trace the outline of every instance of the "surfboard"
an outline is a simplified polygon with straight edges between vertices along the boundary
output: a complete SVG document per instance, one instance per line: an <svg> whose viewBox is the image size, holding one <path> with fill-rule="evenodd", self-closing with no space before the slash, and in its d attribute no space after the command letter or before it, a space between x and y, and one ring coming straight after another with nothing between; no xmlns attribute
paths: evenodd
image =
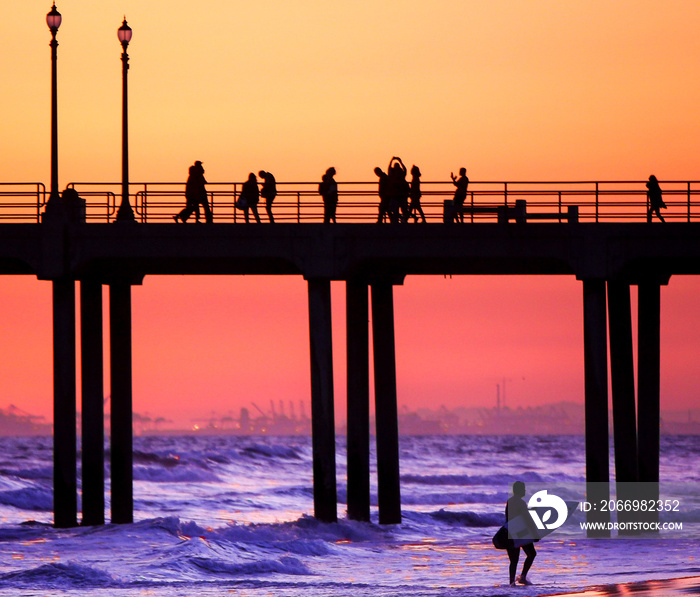
<svg viewBox="0 0 700 597"><path fill-rule="evenodd" d="M518 515L510 520L498 530L493 539L494 546L498 549L507 549L509 540L512 540L514 547L519 547L538 541L551 533L557 529L537 529L537 536L533 538L533 531L524 515ZM578 506L578 502L574 501L566 501L568 512L567 519Z"/></svg>

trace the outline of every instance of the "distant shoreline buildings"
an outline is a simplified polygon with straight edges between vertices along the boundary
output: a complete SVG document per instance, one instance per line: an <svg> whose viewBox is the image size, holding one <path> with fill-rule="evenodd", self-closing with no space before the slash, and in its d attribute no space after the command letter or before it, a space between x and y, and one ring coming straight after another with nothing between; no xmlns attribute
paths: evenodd
<svg viewBox="0 0 700 597"><path fill-rule="evenodd" d="M584 435L584 404L563 401L534 407L462 407L454 409L441 408L434 410L424 408L412 411L405 407L398 414L399 433L404 436L419 435ZM278 407L271 400L269 409L265 411L253 403L254 410L243 407L238 417L230 413L223 415L213 413L208 417L193 420L188 428L165 418L134 413L134 431L136 435L259 435L279 436L311 434L311 420L307 415L302 401L296 410L290 401L286 412L283 402L279 400ZM30 414L13 405L0 409L0 436L24 436L51 435L53 426L42 417ZM668 435L700 435L700 409L682 411L663 411L661 417L661 433ZM345 424L336 427L337 435L343 436L346 432ZM375 430L371 419L371 433Z"/></svg>
<svg viewBox="0 0 700 597"><path fill-rule="evenodd" d="M12 403L7 408L0 408L0 436L32 436L51 435L52 431L52 425L45 421L44 417L31 414L19 408Z"/></svg>

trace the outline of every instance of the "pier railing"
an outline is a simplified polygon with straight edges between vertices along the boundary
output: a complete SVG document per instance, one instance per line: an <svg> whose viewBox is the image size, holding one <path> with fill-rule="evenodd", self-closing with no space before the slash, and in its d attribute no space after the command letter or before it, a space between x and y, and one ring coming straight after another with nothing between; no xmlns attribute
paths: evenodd
<svg viewBox="0 0 700 597"><path fill-rule="evenodd" d="M40 215L48 198L44 183L24 183L0 182L0 222L35 222L40 220Z"/></svg>
<svg viewBox="0 0 700 597"><path fill-rule="evenodd" d="M646 222L648 209L645 181L472 181L465 204L464 222L497 222L499 208L514 208L526 201L525 220L566 222L570 208L577 210L577 222ZM185 182L130 182L130 202L140 223L174 222L173 218L185 205ZM290 182L278 181L278 194L272 206L275 221L282 223L310 223L323 221L323 203L318 191L318 182ZM43 183L0 183L0 223L15 222L39 222L48 197ZM340 180L338 184L339 196L336 219L340 223L376 223L378 213L377 182L349 182ZM700 221L700 181L660 181L667 209L662 210L663 219L672 222ZM97 223L114 221L121 196L121 183L91 182L75 182L68 185L76 190L87 203L87 221ZM211 182L206 185L215 223L244 223L244 213L234 206L243 185L237 182ZM423 181L421 204L428 223L444 222L445 202L453 198L454 187L450 181ZM261 198L258 208L262 222L268 221L265 206L265 200Z"/></svg>

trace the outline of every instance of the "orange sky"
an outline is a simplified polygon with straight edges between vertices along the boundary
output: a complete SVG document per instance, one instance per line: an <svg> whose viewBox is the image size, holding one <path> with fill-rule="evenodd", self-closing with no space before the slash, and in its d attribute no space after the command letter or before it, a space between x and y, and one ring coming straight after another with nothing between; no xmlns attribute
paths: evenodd
<svg viewBox="0 0 700 597"><path fill-rule="evenodd" d="M70 181L117 181L120 176L121 60L116 33L124 14L135 33L130 48L130 163L132 181L184 181L189 164L203 159L209 181L243 181L248 172L269 168L281 181L316 180L329 164L336 166L339 180L371 180L373 166L385 166L392 154L420 165L424 180L443 180L464 164L472 180L645 179L653 171L661 180L698 178L700 87L696 73L700 58L700 4L692 0L659 2L655 0L385 1L264 0L257 2L154 0L60 0L63 23L59 31L59 172L61 188ZM424 404L471 405L494 402L496 384L506 377L510 404L583 399L581 285L571 278L410 278L395 292L400 403L413 408ZM271 399L309 400L308 343L305 284L300 278L148 278L134 293L134 402L138 412L187 411L195 407L224 412L255 402L265 408ZM44 21L51 2L16 2L0 24L0 80L4 81L0 128L0 181L49 181L50 35ZM2 348L0 352L0 406L14 403L38 414L51 414L50 284L27 278L1 278ZM665 408L698 406L696 299L699 281L676 278L662 292L662 401ZM342 284L334 284L338 404L342 409L344 390Z"/></svg>

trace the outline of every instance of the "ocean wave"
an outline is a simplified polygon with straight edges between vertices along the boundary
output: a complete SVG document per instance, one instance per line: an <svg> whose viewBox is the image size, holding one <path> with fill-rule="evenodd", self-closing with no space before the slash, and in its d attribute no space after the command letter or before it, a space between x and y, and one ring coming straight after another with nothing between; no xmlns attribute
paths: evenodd
<svg viewBox="0 0 700 597"><path fill-rule="evenodd" d="M290 556L283 556L279 560L265 559L257 561L242 563L234 563L212 558L192 558L190 562L202 570L216 574L223 574L237 576L243 575L266 574L274 573L292 575L312 575L311 571L299 560Z"/></svg>
<svg viewBox="0 0 700 597"><path fill-rule="evenodd" d="M442 509L436 511L426 512L406 510L402 510L402 526L406 529L421 529L421 532L426 532L430 529L434 534L438 527L467 528L479 529L503 525L504 519L504 514L494 513L481 513L469 511L453 511Z"/></svg>
<svg viewBox="0 0 700 597"><path fill-rule="evenodd" d="M214 530L214 534L207 534L211 537L232 542L264 544L269 547L287 549L301 555L320 555L321 549L319 541L325 542L327 547L342 542L365 542L383 539L388 531L372 523L344 520L333 523L322 522L308 515L305 515L293 522L261 524L232 525Z"/></svg>
<svg viewBox="0 0 700 597"><path fill-rule="evenodd" d="M134 480L145 481L160 483L166 483L171 482L176 483L220 482L219 477L212 472L196 467L192 467L188 465L181 465L177 467L167 468L137 465L133 467L133 476Z"/></svg>
<svg viewBox="0 0 700 597"><path fill-rule="evenodd" d="M240 450L240 454L254 458L262 457L267 458L274 458L299 460L303 459L299 448L279 445L256 444L245 447Z"/></svg>
<svg viewBox="0 0 700 597"><path fill-rule="evenodd" d="M53 480L53 466L45 466L43 467L38 467L23 469L4 469L0 470L0 475L12 476L24 479L37 480Z"/></svg>
<svg viewBox="0 0 700 597"><path fill-rule="evenodd" d="M309 484L304 486L296 486L276 488L271 491L273 495L289 497L302 497L306 498L313 497L313 487ZM344 503L341 494L344 495L342 488L338 486L337 492L338 500Z"/></svg>
<svg viewBox="0 0 700 597"><path fill-rule="evenodd" d="M176 516L148 519L134 523L133 528L148 532L152 530L162 530L173 536L183 538L199 537L208 541L231 544L253 544L259 547L282 550L299 555L324 555L332 551L332 547L341 542L350 542L354 543L384 540L391 531L372 523L347 520L343 520L333 523L321 522L307 514L292 522L249 524L236 525L232 524L217 528L203 527L192 521L182 521Z"/></svg>
<svg viewBox="0 0 700 597"><path fill-rule="evenodd" d="M0 526L0 542L6 542L29 541L44 536L47 531L53 529L53 525L32 520L23 522L18 525L6 526Z"/></svg>
<svg viewBox="0 0 700 597"><path fill-rule="evenodd" d="M15 476L13 472L4 471L0 470L0 490L1 492L19 489L26 487L26 482L22 480Z"/></svg>
<svg viewBox="0 0 700 597"><path fill-rule="evenodd" d="M429 505L462 504L504 504L510 496L507 492L497 492L492 494L484 493L447 492L433 493L412 492L403 490L401 497L401 501L403 505Z"/></svg>
<svg viewBox="0 0 700 597"><path fill-rule="evenodd" d="M161 517L148 519L134 523L133 526L134 529L149 531L150 530L163 530L175 537L186 536L202 536L209 531L192 521L183 521L174 515L167 517Z"/></svg>
<svg viewBox="0 0 700 597"><path fill-rule="evenodd" d="M25 510L47 512L53 510L53 493L51 490L42 488L23 488L5 491L0 491L0 504L11 506Z"/></svg>
<svg viewBox="0 0 700 597"><path fill-rule="evenodd" d="M442 509L436 512L431 513L431 517L436 520L454 525L477 528L499 526L503 525L505 517L503 513L479 513L466 511L460 512L449 511Z"/></svg>
<svg viewBox="0 0 700 597"><path fill-rule="evenodd" d="M156 453L133 450L133 459L135 463L152 464L157 464L166 467L174 467L180 464L180 456L172 454L162 455Z"/></svg>
<svg viewBox="0 0 700 597"><path fill-rule="evenodd" d="M175 517L166 517L137 522L134 527L147 533L153 530L161 530L184 541L176 547L179 553L184 547L190 557L194 553L198 557L210 553L203 545L238 546L253 545L254 549L275 550L296 555L314 557L327 555L333 552L338 542L361 542L372 541L385 537L386 531L370 523L351 521L341 521L334 523L323 523L311 517L305 516L295 522L262 524L229 525L217 528L203 527L192 521L182 521ZM200 538L201 542L191 542L192 538Z"/></svg>
<svg viewBox="0 0 700 597"><path fill-rule="evenodd" d="M45 564L35 568L0 575L0 582L11 584L37 586L44 588L50 587L56 589L78 587L85 588L89 587L94 588L115 586L116 582L110 575L103 571L92 567L71 562L67 564L59 563Z"/></svg>
<svg viewBox="0 0 700 597"><path fill-rule="evenodd" d="M580 482L586 479L561 473L553 474L542 474L530 471L519 473L501 473L490 475L451 474L435 475L405 474L401 476L401 481L405 483L411 483L425 485L444 485L465 486L482 485L487 486L510 487L515 480L521 480L526 483Z"/></svg>

